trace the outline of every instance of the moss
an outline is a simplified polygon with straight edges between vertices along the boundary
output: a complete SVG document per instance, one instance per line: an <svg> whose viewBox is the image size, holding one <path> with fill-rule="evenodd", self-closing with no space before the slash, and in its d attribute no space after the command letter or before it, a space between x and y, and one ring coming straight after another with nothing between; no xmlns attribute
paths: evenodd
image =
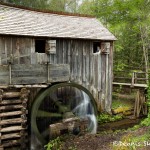
<svg viewBox="0 0 150 150"><path fill-rule="evenodd" d="M122 113L125 114L125 112L129 111L133 108L125 106L124 107L122 106L119 107L113 110L113 113L116 114Z"/></svg>
<svg viewBox="0 0 150 150"><path fill-rule="evenodd" d="M118 121L123 119L123 116L121 115L111 115L103 113L97 116L98 123L103 124L101 123L113 122Z"/></svg>
<svg viewBox="0 0 150 150"><path fill-rule="evenodd" d="M113 100L112 103L112 109L115 109L119 107L127 107L132 108L133 106L133 101L125 100Z"/></svg>

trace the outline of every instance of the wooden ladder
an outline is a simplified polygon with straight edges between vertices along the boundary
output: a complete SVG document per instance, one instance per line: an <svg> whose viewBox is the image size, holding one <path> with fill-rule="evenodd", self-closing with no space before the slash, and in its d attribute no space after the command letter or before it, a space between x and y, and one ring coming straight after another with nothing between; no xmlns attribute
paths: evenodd
<svg viewBox="0 0 150 150"><path fill-rule="evenodd" d="M11 88L13 89L0 89L0 150L8 150L13 148L14 149L20 149L18 150L26 149L27 145L27 112L27 104L29 92L30 91L25 88L19 89Z"/></svg>

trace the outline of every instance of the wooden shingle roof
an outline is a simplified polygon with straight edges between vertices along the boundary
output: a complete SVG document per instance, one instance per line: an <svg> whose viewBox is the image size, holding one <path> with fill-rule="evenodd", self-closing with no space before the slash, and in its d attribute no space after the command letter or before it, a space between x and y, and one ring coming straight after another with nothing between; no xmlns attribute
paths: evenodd
<svg viewBox="0 0 150 150"><path fill-rule="evenodd" d="M20 8L12 6L8 6L3 4L0 4L0 34L9 35L33 36L38 37L49 37L70 38L79 39L110 40L116 40L115 36L106 29L96 18L90 17L73 16L65 15L41 12L37 11Z"/></svg>

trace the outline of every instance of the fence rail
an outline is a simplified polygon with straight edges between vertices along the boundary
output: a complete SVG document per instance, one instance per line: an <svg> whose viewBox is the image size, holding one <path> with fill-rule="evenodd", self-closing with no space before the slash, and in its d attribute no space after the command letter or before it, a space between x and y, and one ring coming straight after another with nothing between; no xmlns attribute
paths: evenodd
<svg viewBox="0 0 150 150"><path fill-rule="evenodd" d="M135 71L131 72L127 71L126 72L122 71L118 72L120 71L116 72L114 72L114 78L113 82L117 84L121 83L120 84L120 85L122 84L126 84L131 86L140 85L140 84L144 86L147 85L148 78L146 78L146 72L133 72Z"/></svg>

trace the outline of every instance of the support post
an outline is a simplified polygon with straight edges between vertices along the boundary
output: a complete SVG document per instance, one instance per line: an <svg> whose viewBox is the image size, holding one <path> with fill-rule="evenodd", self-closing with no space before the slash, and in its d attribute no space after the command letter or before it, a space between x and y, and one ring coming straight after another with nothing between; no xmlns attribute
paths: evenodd
<svg viewBox="0 0 150 150"><path fill-rule="evenodd" d="M132 75L131 87L134 87L135 73L136 72L133 72Z"/></svg>

